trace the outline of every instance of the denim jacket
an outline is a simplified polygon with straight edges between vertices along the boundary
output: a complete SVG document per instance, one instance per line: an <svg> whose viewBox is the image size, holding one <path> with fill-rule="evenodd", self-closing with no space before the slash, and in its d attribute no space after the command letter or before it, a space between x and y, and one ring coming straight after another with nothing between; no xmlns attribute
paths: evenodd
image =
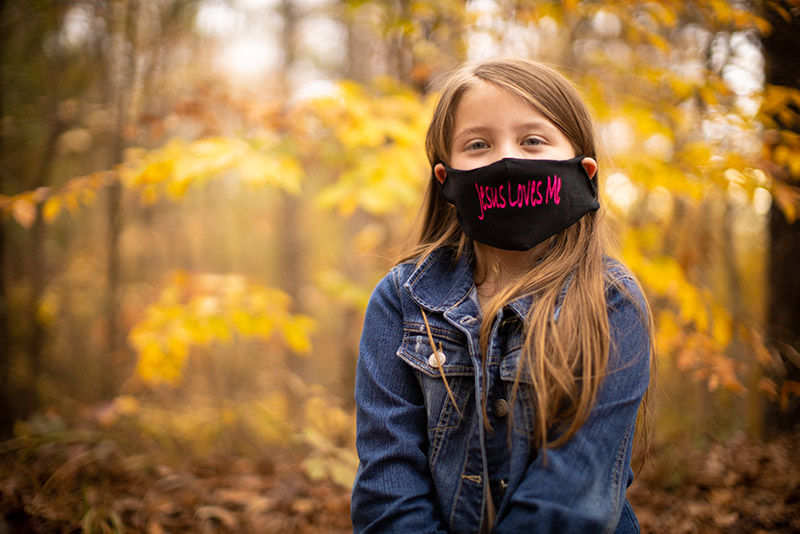
<svg viewBox="0 0 800 534"><path fill-rule="evenodd" d="M649 383L649 332L643 296L627 269L612 260L606 260L606 296L611 338L608 368L588 420L566 444L547 451L546 463L531 444L533 417L528 388L519 387L512 410L508 403L522 353L521 324L531 305L531 297L515 300L497 314L489 338L485 379L479 348L481 314L469 260L463 256L454 267L452 252L440 248L417 266L411 262L398 265L376 286L367 307L356 374L357 446L360 463L352 492L351 513L355 532L481 532L491 528L492 532L639 532L638 522L624 494L634 478L630 462L637 410ZM424 310L437 348L441 342L444 363L435 361L420 308ZM493 525L487 525L487 483L497 513ZM487 394L487 411L492 430L485 426L480 410L484 386ZM445 374L458 409L445 388L437 363ZM520 381L530 383L523 372Z"/></svg>

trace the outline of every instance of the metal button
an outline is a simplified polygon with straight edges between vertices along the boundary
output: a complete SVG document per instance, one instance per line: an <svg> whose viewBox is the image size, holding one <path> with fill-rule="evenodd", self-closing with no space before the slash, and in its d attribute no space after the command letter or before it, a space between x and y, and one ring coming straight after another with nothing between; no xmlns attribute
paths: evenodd
<svg viewBox="0 0 800 534"><path fill-rule="evenodd" d="M439 351L436 353L431 353L428 359L429 366L436 368L444 364L446 360L446 356L443 351ZM438 359L436 358L438 353Z"/></svg>
<svg viewBox="0 0 800 534"><path fill-rule="evenodd" d="M503 417L507 415L508 411L508 402L504 399L499 399L494 402L493 409L494 414L498 417Z"/></svg>

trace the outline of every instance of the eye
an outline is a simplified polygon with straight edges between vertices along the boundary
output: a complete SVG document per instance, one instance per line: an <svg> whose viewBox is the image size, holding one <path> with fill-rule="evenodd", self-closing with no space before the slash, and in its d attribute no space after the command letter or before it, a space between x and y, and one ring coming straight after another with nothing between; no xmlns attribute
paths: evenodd
<svg viewBox="0 0 800 534"><path fill-rule="evenodd" d="M541 139L534 137L530 137L523 140L522 144L526 146L537 146L543 144L543 142Z"/></svg>
<svg viewBox="0 0 800 534"><path fill-rule="evenodd" d="M479 140L475 141L473 141L467 144L465 148L468 150L479 150L488 148L489 146L486 142Z"/></svg>

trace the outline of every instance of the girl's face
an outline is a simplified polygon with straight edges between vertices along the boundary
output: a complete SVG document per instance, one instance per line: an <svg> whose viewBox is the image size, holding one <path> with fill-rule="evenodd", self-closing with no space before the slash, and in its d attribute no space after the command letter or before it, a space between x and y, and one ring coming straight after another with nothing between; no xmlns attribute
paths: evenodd
<svg viewBox="0 0 800 534"><path fill-rule="evenodd" d="M455 113L454 130L450 153L450 167L461 170L470 170L490 164L504 158L565 160L575 157L574 149L569 141L560 130L522 98L508 91L482 81L476 81L462 96ZM585 158L583 164L591 178L594 174L598 164L591 158ZM437 179L442 183L447 175L443 165L439 164L433 169Z"/></svg>

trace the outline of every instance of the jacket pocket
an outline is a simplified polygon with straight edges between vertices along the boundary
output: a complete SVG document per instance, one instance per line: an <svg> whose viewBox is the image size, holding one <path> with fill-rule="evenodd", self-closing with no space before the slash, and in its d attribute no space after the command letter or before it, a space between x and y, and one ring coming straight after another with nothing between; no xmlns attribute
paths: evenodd
<svg viewBox="0 0 800 534"><path fill-rule="evenodd" d="M471 401L474 396L474 369L469 354L466 337L462 333L438 326L429 318L432 336L437 349L441 346L441 355L438 361L434 358L429 338L424 324L412 323L405 323L403 341L397 352L398 356L414 369L424 395L428 424L428 431L431 444L431 459L432 462L445 434L460 427L467 417L472 405ZM442 373L447 381L442 379ZM448 386L453 398L448 392Z"/></svg>

